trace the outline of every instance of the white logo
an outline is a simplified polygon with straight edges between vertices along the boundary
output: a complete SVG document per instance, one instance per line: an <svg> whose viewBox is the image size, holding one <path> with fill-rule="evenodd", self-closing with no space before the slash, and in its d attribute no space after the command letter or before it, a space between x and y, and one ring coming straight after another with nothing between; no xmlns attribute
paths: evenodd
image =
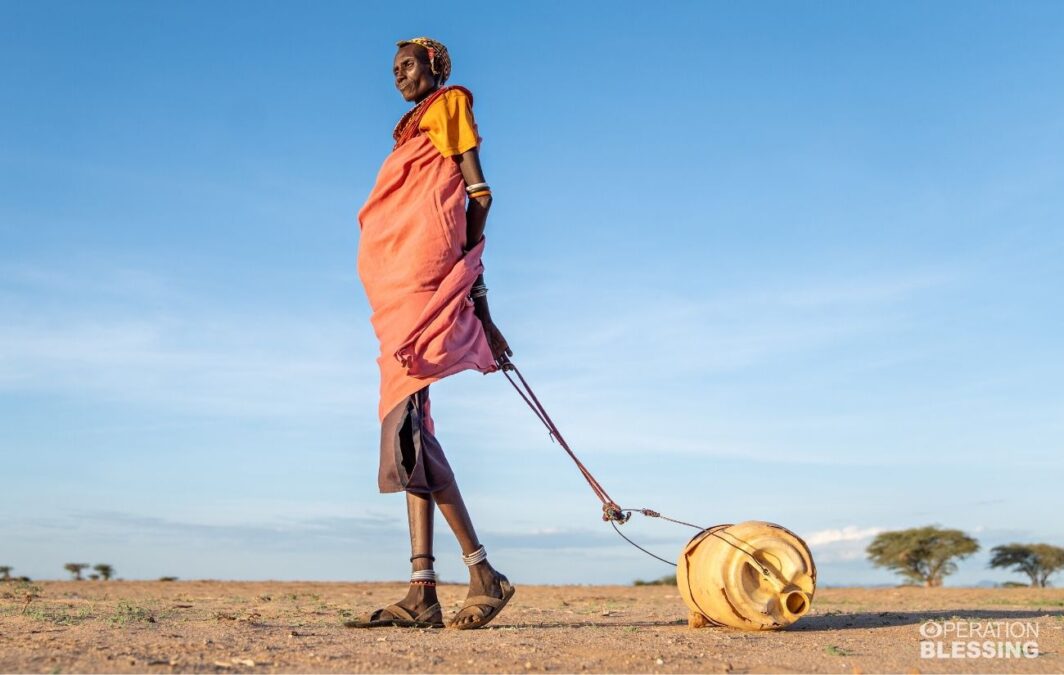
<svg viewBox="0 0 1064 675"><path fill-rule="evenodd" d="M1040 654L1037 639L1040 627L1036 623L1020 621L941 621L927 620L919 626L920 644L920 657L924 659L1034 658Z"/></svg>

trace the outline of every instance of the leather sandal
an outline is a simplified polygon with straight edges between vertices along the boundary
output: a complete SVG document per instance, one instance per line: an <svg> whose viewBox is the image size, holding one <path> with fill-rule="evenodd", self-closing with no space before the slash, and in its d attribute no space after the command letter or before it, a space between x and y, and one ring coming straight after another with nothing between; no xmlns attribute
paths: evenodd
<svg viewBox="0 0 1064 675"><path fill-rule="evenodd" d="M461 630L479 628L486 625L496 617L507 604L516 591L506 578L502 578L499 583L504 595L500 598L482 595L467 598L455 616L448 624L448 628ZM473 616L476 620L459 625L458 620L468 616Z"/></svg>
<svg viewBox="0 0 1064 675"><path fill-rule="evenodd" d="M434 603L416 616L409 610L399 605L395 604L376 610L352 620L344 622L344 627L357 628L400 627L443 628L442 609L440 603Z"/></svg>

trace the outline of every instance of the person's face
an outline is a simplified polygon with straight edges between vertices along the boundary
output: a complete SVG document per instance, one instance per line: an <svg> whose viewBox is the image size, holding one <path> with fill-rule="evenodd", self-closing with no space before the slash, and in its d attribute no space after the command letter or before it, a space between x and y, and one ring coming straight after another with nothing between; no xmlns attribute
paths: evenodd
<svg viewBox="0 0 1064 675"><path fill-rule="evenodd" d="M393 72L396 87L406 101L419 101L437 88L436 77L431 71L426 50L419 45L409 44L399 48L393 63Z"/></svg>

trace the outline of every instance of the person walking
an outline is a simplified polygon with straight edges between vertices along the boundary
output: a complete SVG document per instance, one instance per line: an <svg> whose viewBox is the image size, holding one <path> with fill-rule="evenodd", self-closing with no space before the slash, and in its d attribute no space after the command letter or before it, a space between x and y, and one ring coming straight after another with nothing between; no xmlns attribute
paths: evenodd
<svg viewBox="0 0 1064 675"><path fill-rule="evenodd" d="M430 411L429 384L467 369L488 373L507 368L512 351L490 314L483 274L484 228L493 197L483 173L478 152L481 141L473 115L473 94L461 86L444 86L452 71L448 49L437 40L421 37L398 42L393 64L394 84L405 100L414 104L393 129L394 144L359 215L358 271L371 308L371 323L382 348L378 360L381 376L379 414L381 429L378 487L382 493L405 491L411 548L411 579L407 597L346 623L352 627L407 626L444 627L442 611L437 598L433 550L433 513L437 506L459 542L470 575L467 599L447 627L459 629L479 628L494 619L515 593L515 587L489 563L443 449L435 436L435 425Z"/></svg>

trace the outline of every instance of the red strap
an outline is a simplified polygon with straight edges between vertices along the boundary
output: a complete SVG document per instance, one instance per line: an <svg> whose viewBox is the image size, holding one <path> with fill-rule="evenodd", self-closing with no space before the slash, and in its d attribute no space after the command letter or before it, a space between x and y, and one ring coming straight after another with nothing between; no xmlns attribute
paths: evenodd
<svg viewBox="0 0 1064 675"><path fill-rule="evenodd" d="M548 429L551 438L559 443L572 459L596 495L603 504L603 520L608 521L615 520L625 522L627 517L585 466L576 456L570 448L534 393L515 365L504 355L499 359L500 369L514 388ZM528 395L517 384L507 372L512 369L517 375Z"/></svg>

